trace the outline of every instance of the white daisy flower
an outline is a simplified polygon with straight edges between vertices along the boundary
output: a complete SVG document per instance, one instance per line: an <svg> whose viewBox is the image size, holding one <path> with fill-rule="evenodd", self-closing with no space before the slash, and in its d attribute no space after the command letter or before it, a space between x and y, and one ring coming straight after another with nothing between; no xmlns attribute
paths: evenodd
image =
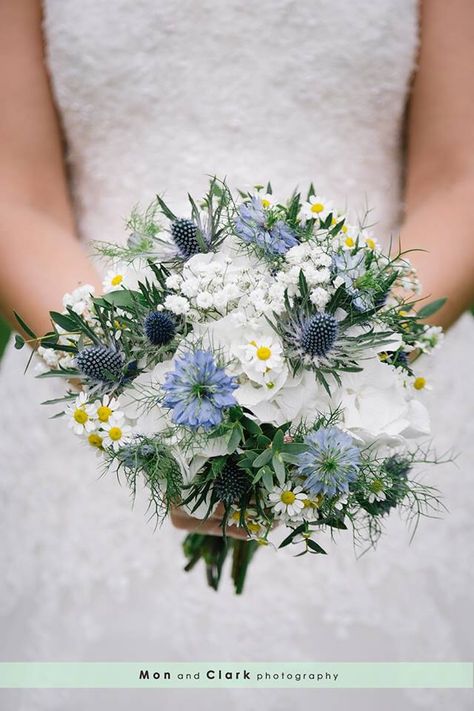
<svg viewBox="0 0 474 711"><path fill-rule="evenodd" d="M258 193L258 196L261 201L262 205L265 209L268 209L274 206L277 202L274 195L270 193L263 193L265 194Z"/></svg>
<svg viewBox="0 0 474 711"><path fill-rule="evenodd" d="M123 413L119 412L118 408L120 403L118 398L113 398L108 395L104 395L102 399L94 402L93 405L95 418L101 423L107 423L112 415L119 417L124 417Z"/></svg>
<svg viewBox="0 0 474 711"><path fill-rule="evenodd" d="M326 198L320 195L314 195L309 198L309 200L302 205L302 216L307 219L316 219L323 220L327 218L329 214L334 212L334 210L331 202L327 201Z"/></svg>
<svg viewBox="0 0 474 711"><path fill-rule="evenodd" d="M96 427L94 419L95 419L95 413L94 408L88 401L87 393L82 392L75 400L73 404L70 405L66 408L65 413L68 419L68 426L78 435L82 435L90 432Z"/></svg>
<svg viewBox="0 0 474 711"><path fill-rule="evenodd" d="M122 265L118 265L116 268L109 270L106 274L102 284L103 289L104 293L108 293L121 288L121 287L128 286L128 278L126 272L126 267Z"/></svg>
<svg viewBox="0 0 474 711"><path fill-rule="evenodd" d="M276 515L285 516L292 518L298 516L305 506L304 501L308 498L306 493L304 493L301 486L297 486L293 488L291 482L282 486L276 486L269 495L269 500Z"/></svg>
<svg viewBox="0 0 474 711"><path fill-rule="evenodd" d="M103 424L103 447L111 447L116 451L130 439L131 435L131 426L124 424L124 417L114 413L110 418L109 421Z"/></svg>
<svg viewBox="0 0 474 711"><path fill-rule="evenodd" d="M369 485L369 490L367 494L367 500L371 503L378 501L383 501L387 498L384 490L385 484L383 480L378 478L374 478Z"/></svg>
<svg viewBox="0 0 474 711"><path fill-rule="evenodd" d="M102 453L103 447L103 443L104 435L103 431L95 430L88 434L86 440L89 446L95 450L98 455Z"/></svg>
<svg viewBox="0 0 474 711"><path fill-rule="evenodd" d="M251 340L247 345L243 347L243 359L246 363L251 365L256 372L263 374L275 369L280 369L283 363L282 348L275 337L270 335L258 338L258 340Z"/></svg>

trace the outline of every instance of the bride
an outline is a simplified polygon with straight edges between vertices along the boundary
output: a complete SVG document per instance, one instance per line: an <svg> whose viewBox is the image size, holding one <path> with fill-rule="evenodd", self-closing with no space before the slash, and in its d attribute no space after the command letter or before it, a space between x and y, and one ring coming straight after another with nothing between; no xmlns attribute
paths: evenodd
<svg viewBox="0 0 474 711"><path fill-rule="evenodd" d="M471 611L472 478L473 436L469 398L473 383L474 328L470 314L461 315L472 301L474 158L473 52L474 4L469 0L377 0L262 0L258 4L245 0L113 0L0 0L0 187L0 304L14 326L14 309L38 332L48 330L47 311L60 308L62 295L81 283L102 284L86 248L88 239L126 239L124 219L138 200L145 203L162 190L176 211L185 209L180 196L203 191L209 174L225 175L232 188L270 180L281 195L313 180L319 190L344 209L346 202L361 213L369 202L379 239L401 235L403 249L420 248L413 256L428 296L449 298L437 321L449 329L444 350L428 364L420 362L437 447L460 451L457 468L441 466L429 476L442 491L449 513L440 521L424 520L411 546L404 524L393 514L377 550L357 560L348 537L330 544L328 557L295 560L265 549L258 553L243 598L235 598L229 585L215 596L197 571L188 577L182 572L181 529L193 529L194 522L181 513L156 533L145 517L146 497L139 494L133 511L128 493L112 477L97 479L95 462L73 437L65 438L38 403L54 396L56 386L24 375L25 355L8 348L0 370L0 581L1 661L460 661L472 658ZM230 709L303 709L316 700L330 708L468 709L468 692L452 691L306 691L212 689L206 690L0 691L4 711L127 709L139 699L142 708L206 708L214 702Z"/></svg>

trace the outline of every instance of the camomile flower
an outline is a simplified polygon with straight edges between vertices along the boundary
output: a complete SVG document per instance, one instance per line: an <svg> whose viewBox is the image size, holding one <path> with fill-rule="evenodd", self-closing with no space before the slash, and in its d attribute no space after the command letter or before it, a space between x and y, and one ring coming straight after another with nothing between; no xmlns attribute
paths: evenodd
<svg viewBox="0 0 474 711"><path fill-rule="evenodd" d="M312 195L307 202L304 203L302 209L302 216L307 219L312 219L325 220L329 214L334 212L332 204L324 197L320 195Z"/></svg>
<svg viewBox="0 0 474 711"><path fill-rule="evenodd" d="M95 430L87 434L86 440L89 446L95 450L97 454L101 453L103 449L103 445L104 433L101 431Z"/></svg>
<svg viewBox="0 0 474 711"><path fill-rule="evenodd" d="M123 413L118 413L119 403L119 399L110 397L109 395L104 395L102 399L93 403L95 418L101 423L107 423L112 415L123 416Z"/></svg>
<svg viewBox="0 0 474 711"><path fill-rule="evenodd" d="M75 400L73 404L70 405L66 408L65 413L68 419L68 426L78 435L82 435L90 432L96 428L95 420L95 414L94 407L88 401L87 393L82 392Z"/></svg>
<svg viewBox="0 0 474 711"><path fill-rule="evenodd" d="M366 497L369 503L373 503L376 501L385 501L386 497L386 494L384 490L385 485L383 480L378 478L374 478L368 485L368 492Z"/></svg>
<svg viewBox="0 0 474 711"><path fill-rule="evenodd" d="M131 426L124 424L124 417L116 414L115 414L110 417L109 421L103 424L103 447L111 447L116 451L126 443L130 439L131 433Z"/></svg>
<svg viewBox="0 0 474 711"><path fill-rule="evenodd" d="M304 501L308 498L306 493L304 493L301 486L297 486L293 488L291 482L282 486L276 486L269 495L269 500L276 515L292 518L299 515L305 506Z"/></svg>
<svg viewBox="0 0 474 711"><path fill-rule="evenodd" d="M261 194L263 193L258 193L258 196L261 202L264 209L268 209L272 207L277 203L273 194L269 193Z"/></svg>
<svg viewBox="0 0 474 711"><path fill-rule="evenodd" d="M280 369L283 363L282 348L277 339L270 335L264 336L257 339L253 339L244 347L243 358L246 363L250 364L252 368L259 373L264 374L268 373L272 370L276 369Z"/></svg>
<svg viewBox="0 0 474 711"><path fill-rule="evenodd" d="M119 264L116 268L109 270L106 274L102 284L103 289L104 293L108 293L115 290L128 286L128 280L125 266Z"/></svg>

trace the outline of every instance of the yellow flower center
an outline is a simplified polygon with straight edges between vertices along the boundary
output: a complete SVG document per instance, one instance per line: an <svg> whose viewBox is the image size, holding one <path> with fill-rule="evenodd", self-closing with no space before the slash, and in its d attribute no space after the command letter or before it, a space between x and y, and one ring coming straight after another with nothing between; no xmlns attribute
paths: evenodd
<svg viewBox="0 0 474 711"><path fill-rule="evenodd" d="M324 205L321 203L316 202L311 205L311 212L316 213L321 213L324 209Z"/></svg>
<svg viewBox="0 0 474 711"><path fill-rule="evenodd" d="M351 237L347 237L345 240L345 245L348 247L353 247L354 245L354 241Z"/></svg>
<svg viewBox="0 0 474 711"><path fill-rule="evenodd" d="M275 383L272 381L270 381L266 383L267 390L268 389L272 390L275 386Z"/></svg>
<svg viewBox="0 0 474 711"><path fill-rule="evenodd" d="M88 441L91 446L99 448L102 446L102 438L99 434L95 433L91 433L88 437Z"/></svg>
<svg viewBox="0 0 474 711"><path fill-rule="evenodd" d="M113 441L117 441L121 439L122 435L122 429L116 426L115 427L111 427L108 433L111 440Z"/></svg>
<svg viewBox="0 0 474 711"><path fill-rule="evenodd" d="M307 498L303 500L304 508L317 508L317 503L308 498Z"/></svg>
<svg viewBox="0 0 474 711"><path fill-rule="evenodd" d="M280 497L282 502L286 505L288 505L293 504L296 499L296 495L291 491L287 490L287 491L282 492L281 497Z"/></svg>
<svg viewBox="0 0 474 711"><path fill-rule="evenodd" d="M422 390L426 385L426 379L420 376L419 376L414 379L413 387L417 390Z"/></svg>
<svg viewBox="0 0 474 711"><path fill-rule="evenodd" d="M348 229L346 225L344 225L341 227L341 231L345 234L347 233Z"/></svg>
<svg viewBox="0 0 474 711"><path fill-rule="evenodd" d="M271 357L272 353L270 348L266 346L261 346L257 348L256 354L258 359L264 361L268 360Z"/></svg>
<svg viewBox="0 0 474 711"><path fill-rule="evenodd" d="M111 279L111 283L113 286L117 286L122 283L123 279L123 275L121 274L117 274Z"/></svg>
<svg viewBox="0 0 474 711"><path fill-rule="evenodd" d="M108 422L109 419L112 414L112 409L106 406L102 405L97 409L97 413L98 419L102 422Z"/></svg>
<svg viewBox="0 0 474 711"><path fill-rule="evenodd" d="M89 417L87 413L83 410L83 409L80 408L76 409L73 416L75 421L80 424L84 424L88 421Z"/></svg>
<svg viewBox="0 0 474 711"><path fill-rule="evenodd" d="M253 522L249 522L247 525L248 528L251 533L258 533L260 530L261 526L257 523Z"/></svg>
<svg viewBox="0 0 474 711"><path fill-rule="evenodd" d="M269 208L271 203L270 202L267 198L263 198L262 201L262 206L265 208Z"/></svg>
<svg viewBox="0 0 474 711"><path fill-rule="evenodd" d="M368 238L364 241L366 241L366 244L369 249L374 250L376 245L374 240L370 238Z"/></svg>
<svg viewBox="0 0 474 711"><path fill-rule="evenodd" d="M373 481L371 485L371 490L375 493L382 491L383 487L383 483L379 480L377 479Z"/></svg>

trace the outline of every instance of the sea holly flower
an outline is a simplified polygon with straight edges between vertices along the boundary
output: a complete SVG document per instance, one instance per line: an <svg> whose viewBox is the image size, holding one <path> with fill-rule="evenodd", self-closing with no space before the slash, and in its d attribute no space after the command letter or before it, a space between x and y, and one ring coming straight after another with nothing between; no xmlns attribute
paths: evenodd
<svg viewBox="0 0 474 711"><path fill-rule="evenodd" d="M330 427L311 432L304 437L304 442L307 446L307 451L299 454L297 467L300 474L304 479L304 487L312 494L321 494L332 496L341 493L347 493L349 489L349 483L356 479L360 461L360 450L352 444L352 438L337 427Z"/></svg>
<svg viewBox="0 0 474 711"><path fill-rule="evenodd" d="M217 425L223 420L224 410L237 404L233 392L238 386L234 378L228 376L223 368L217 365L211 352L203 350L196 350L184 354L175 361L175 370L167 373L163 387L165 394L162 404L172 410L172 421L176 424L187 426L195 429L200 428L209 429Z"/></svg>
<svg viewBox="0 0 474 711"><path fill-rule="evenodd" d="M289 226L282 220L277 220L270 225L268 218L268 213L264 208L260 198L256 196L248 202L243 203L238 209L238 215L234 223L235 232L245 243L255 245L271 256L284 255L291 247L298 245L298 240Z"/></svg>

